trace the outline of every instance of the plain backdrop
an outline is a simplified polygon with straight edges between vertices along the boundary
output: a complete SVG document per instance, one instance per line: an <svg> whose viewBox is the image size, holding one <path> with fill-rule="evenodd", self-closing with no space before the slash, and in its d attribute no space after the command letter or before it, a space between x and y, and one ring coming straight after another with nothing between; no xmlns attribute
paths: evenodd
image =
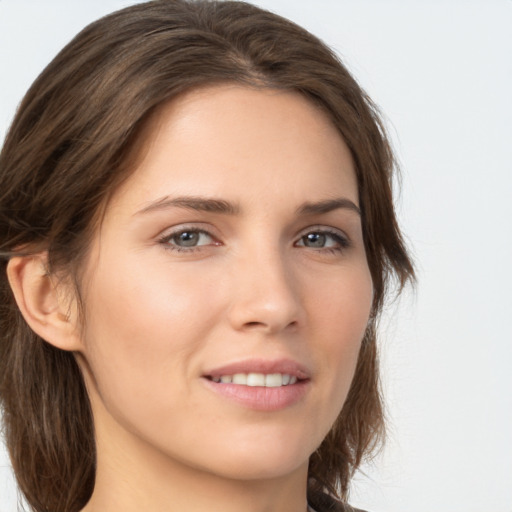
<svg viewBox="0 0 512 512"><path fill-rule="evenodd" d="M390 436L384 453L355 477L351 503L374 512L512 512L512 283L512 0L455 1L327 0L256 0L257 4L297 21L333 47L385 114L402 169L402 191L397 201L401 222L416 260L419 282L417 290L388 308L382 327L383 380L387 398ZM25 90L54 54L84 26L102 15L135 2L127 0L0 0L0 141ZM0 448L0 512L16 511L16 493L7 457Z"/></svg>

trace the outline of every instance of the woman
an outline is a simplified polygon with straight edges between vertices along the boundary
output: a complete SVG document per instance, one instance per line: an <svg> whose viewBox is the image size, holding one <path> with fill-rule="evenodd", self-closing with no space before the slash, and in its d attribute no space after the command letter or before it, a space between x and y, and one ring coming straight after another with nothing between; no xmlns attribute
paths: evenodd
<svg viewBox="0 0 512 512"><path fill-rule="evenodd" d="M35 511L189 510L260 511L351 510L346 503L349 478L382 437L383 419L378 383L375 327L391 277L403 286L414 274L394 216L391 191L392 155L374 107L340 62L320 41L289 21L242 2L196 2L159 0L121 10L87 27L54 59L28 92L8 134L0 157L1 303L1 396L7 445L20 488Z"/></svg>

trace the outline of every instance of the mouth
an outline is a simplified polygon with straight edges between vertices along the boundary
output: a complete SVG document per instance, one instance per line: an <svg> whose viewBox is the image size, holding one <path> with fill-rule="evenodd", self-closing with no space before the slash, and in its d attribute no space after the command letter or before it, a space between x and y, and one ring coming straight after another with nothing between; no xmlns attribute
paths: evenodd
<svg viewBox="0 0 512 512"><path fill-rule="evenodd" d="M231 364L205 372L202 377L207 387L217 395L230 402L249 409L268 412L282 410L301 402L309 392L311 380L309 370L303 366L291 360L268 361L260 360L250 360Z"/></svg>
<svg viewBox="0 0 512 512"><path fill-rule="evenodd" d="M277 388L296 384L299 380L303 380L294 375L278 373L270 373L266 374L262 373L234 373L236 374L231 374L216 376L206 376L207 379L215 383L230 384L253 387L258 387Z"/></svg>

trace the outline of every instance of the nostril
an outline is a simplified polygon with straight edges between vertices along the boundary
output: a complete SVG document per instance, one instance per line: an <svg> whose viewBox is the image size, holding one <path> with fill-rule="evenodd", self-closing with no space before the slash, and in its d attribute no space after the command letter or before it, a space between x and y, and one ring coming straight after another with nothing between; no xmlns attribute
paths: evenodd
<svg viewBox="0 0 512 512"><path fill-rule="evenodd" d="M248 322L244 325L247 327L259 327L264 326L264 323L255 321L250 321L252 322Z"/></svg>
<svg viewBox="0 0 512 512"><path fill-rule="evenodd" d="M250 330L253 329L262 329L274 331L274 329L271 325L264 322L253 321L249 321L249 322L244 323L243 327ZM287 330L291 330L295 329L298 325L298 321L292 321L285 326L283 330L285 329Z"/></svg>

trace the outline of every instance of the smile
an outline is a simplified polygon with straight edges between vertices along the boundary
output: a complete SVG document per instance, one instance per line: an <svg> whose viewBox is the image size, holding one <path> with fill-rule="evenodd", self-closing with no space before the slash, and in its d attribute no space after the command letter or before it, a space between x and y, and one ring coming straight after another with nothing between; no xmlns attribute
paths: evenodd
<svg viewBox="0 0 512 512"><path fill-rule="evenodd" d="M216 383L231 384L254 387L266 387L273 388L291 385L295 384L298 380L296 376L288 374L276 373L265 374L263 373L237 373L232 375L224 375L211 377L211 380Z"/></svg>

